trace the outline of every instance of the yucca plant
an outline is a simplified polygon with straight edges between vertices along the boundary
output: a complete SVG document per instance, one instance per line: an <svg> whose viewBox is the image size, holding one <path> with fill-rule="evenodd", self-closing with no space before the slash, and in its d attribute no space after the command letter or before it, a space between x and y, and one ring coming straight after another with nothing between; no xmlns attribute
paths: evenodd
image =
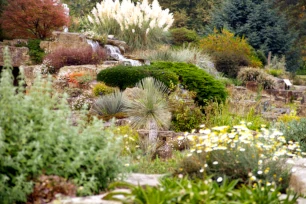
<svg viewBox="0 0 306 204"><path fill-rule="evenodd" d="M167 100L165 98L165 94L167 93L168 89L163 83L151 77L143 79L135 85L139 88L139 91L133 92L133 98L127 105L125 111L130 118L132 126L136 128L144 128L149 129L149 141L156 142L157 138L157 131L160 127L165 129L169 127L171 118L171 114L168 108Z"/></svg>
<svg viewBox="0 0 306 204"><path fill-rule="evenodd" d="M96 100L92 108L93 112L101 116L114 116L119 113L122 113L124 110L126 102L126 100L122 92L119 91L121 90L116 89L113 93L106 95L100 97L100 98Z"/></svg>

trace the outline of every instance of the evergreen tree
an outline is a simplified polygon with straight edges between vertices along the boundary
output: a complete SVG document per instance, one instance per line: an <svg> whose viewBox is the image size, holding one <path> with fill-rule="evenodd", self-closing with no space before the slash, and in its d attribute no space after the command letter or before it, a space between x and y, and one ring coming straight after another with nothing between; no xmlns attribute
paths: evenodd
<svg viewBox="0 0 306 204"><path fill-rule="evenodd" d="M265 51L266 56L270 50L275 55L286 55L288 61L293 60L289 58L295 55L289 53L292 45L296 37L296 35L288 29L288 22L285 17L279 14L273 7L273 1L255 0L228 0L222 5L222 9L213 11L212 23L208 30L215 28L220 30L225 27L239 36L245 36L250 44L256 49ZM287 70L292 70L292 67L287 66Z"/></svg>
<svg viewBox="0 0 306 204"><path fill-rule="evenodd" d="M194 30L198 32L198 34L204 34L205 26L209 23L211 19L211 15L210 14L213 8L217 8L221 4L222 0L159 0L160 5L164 8L169 8L170 11L174 13L175 18L180 21L179 23L175 22L174 21L174 25L178 27L185 26L189 29ZM182 19L186 19L184 23L181 22Z"/></svg>
<svg viewBox="0 0 306 204"><path fill-rule="evenodd" d="M102 1L100 0L62 0L62 2L67 4L70 10L70 15L77 17L80 17L87 16L96 5L96 3L100 3Z"/></svg>
<svg viewBox="0 0 306 204"><path fill-rule="evenodd" d="M288 65L294 70L300 68L303 63L302 60L306 61L306 0L275 0L275 4L274 6L278 9L279 13L281 13L285 15L288 20L290 30L293 30L298 36L295 41L293 48L286 54L291 56L293 56L289 58L294 60L288 61L287 59L287 65Z"/></svg>

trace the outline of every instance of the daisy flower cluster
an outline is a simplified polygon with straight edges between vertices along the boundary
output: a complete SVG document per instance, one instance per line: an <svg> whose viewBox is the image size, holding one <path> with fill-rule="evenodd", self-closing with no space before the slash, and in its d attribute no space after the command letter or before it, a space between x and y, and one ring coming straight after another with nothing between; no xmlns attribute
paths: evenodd
<svg viewBox="0 0 306 204"><path fill-rule="evenodd" d="M213 174L217 176L216 178L218 182L222 181L223 176L231 177L236 179L240 178L246 183L248 182L257 185L257 183L264 183L267 185L273 185L278 186L284 184L284 176L291 174L289 164L285 164L285 159L292 158L300 158L306 154L301 151L300 146L297 142L287 141L286 140L282 133L275 129L269 130L262 126L261 131L255 131L249 130L247 126L251 124L242 123L233 127L225 126L216 127L209 129L202 128L198 132L186 133L177 139L183 141L187 139L191 147L187 156L201 155L201 157L205 157L202 168L198 169L200 173Z"/></svg>

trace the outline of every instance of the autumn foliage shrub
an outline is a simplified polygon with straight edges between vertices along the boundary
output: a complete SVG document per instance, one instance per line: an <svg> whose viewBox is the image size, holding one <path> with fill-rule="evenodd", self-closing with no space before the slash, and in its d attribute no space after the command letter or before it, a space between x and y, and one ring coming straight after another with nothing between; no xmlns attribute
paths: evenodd
<svg viewBox="0 0 306 204"><path fill-rule="evenodd" d="M246 39L234 36L234 34L227 30L223 29L220 34L216 31L204 38L200 42L200 47L204 52L208 52L214 58L216 67L218 71L222 72L230 77L236 77L238 73L241 66L262 66L261 62L256 55L252 53L252 47L247 43Z"/></svg>
<svg viewBox="0 0 306 204"><path fill-rule="evenodd" d="M65 14L64 6L60 3L54 3L54 0L9 0L7 6L3 7L3 12L0 21L0 23L3 29L13 37L26 38L45 39L51 36L53 30L63 29L63 27L68 25L69 21L69 16Z"/></svg>
<svg viewBox="0 0 306 204"><path fill-rule="evenodd" d="M93 64L99 64L108 57L105 50L101 48L100 48L95 51L93 51L91 47L68 48L64 47L60 47L49 54L43 59L45 60L49 60L52 67L53 66L56 73L61 67L66 66L72 65Z"/></svg>
<svg viewBox="0 0 306 204"><path fill-rule="evenodd" d="M59 194L72 197L76 195L77 189L76 185L66 179L63 178L58 176L51 176L41 175L35 182L34 190L33 191L28 197L28 203L38 203L43 200L45 202L51 202L55 199L57 194Z"/></svg>

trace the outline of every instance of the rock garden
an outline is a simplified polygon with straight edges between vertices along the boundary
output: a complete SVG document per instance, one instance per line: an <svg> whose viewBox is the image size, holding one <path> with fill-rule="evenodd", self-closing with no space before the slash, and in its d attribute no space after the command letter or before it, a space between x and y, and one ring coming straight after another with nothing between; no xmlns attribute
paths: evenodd
<svg viewBox="0 0 306 204"><path fill-rule="evenodd" d="M225 2L202 0L198 3L210 20L203 18L198 25L187 19L200 20L193 14L198 13L178 0L176 5L181 5L184 10L178 10L174 5L161 1L101 0L95 4L78 1L78 6L69 1L10 0L0 4L1 18L0 71L0 204L41 204L50 203L55 204L156 203L305 203L306 189L306 142L305 82L303 75L303 47L299 47L297 42L305 40L301 34L292 35L289 18L292 4L282 16L277 10L285 7L283 1L271 3L251 1L242 5L241 1L233 0ZM233 22L231 14L237 14L237 22ZM244 7L253 12L241 13ZM266 14L265 23L259 16ZM292 55L294 46L297 51Z"/></svg>

